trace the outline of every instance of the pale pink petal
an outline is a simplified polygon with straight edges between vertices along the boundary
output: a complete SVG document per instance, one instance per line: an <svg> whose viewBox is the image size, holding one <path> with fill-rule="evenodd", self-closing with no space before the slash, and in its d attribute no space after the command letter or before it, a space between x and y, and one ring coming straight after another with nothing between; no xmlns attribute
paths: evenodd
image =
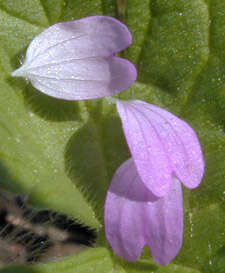
<svg viewBox="0 0 225 273"><path fill-rule="evenodd" d="M136 110L135 106L136 106L135 102L127 102L117 101L117 109L121 118L123 127L127 142L131 152L132 156L137 168L139 174L142 180L148 189L152 191L154 195L161 197L165 195L169 190L171 182L172 172L172 167L170 166L169 159L166 152L165 154L164 144L159 135L157 128L154 127L149 117L145 115L144 111L140 110Z"/></svg>
<svg viewBox="0 0 225 273"><path fill-rule="evenodd" d="M162 193L161 189L163 182L169 185L173 174L190 189L196 187L200 184L204 171L204 162L200 144L196 135L192 128L185 122L169 112L158 107L141 101L120 102L120 100L117 104L117 108L121 118L126 138L131 152L139 173L143 181L152 192L158 196L162 196L168 191L168 186ZM152 177L154 173L156 175L155 180L151 180L148 175ZM150 168L152 170L152 174L148 173ZM164 174L167 180L162 177Z"/></svg>
<svg viewBox="0 0 225 273"><path fill-rule="evenodd" d="M131 42L131 34L126 26L114 18L105 16L94 16L75 21L60 23L52 26L40 34L33 40L28 48L24 65L12 73L13 76L24 77L31 81L34 86L45 94L58 98L69 100L74 100L91 99L114 95L126 89L136 80L137 72L133 64L127 60L114 56L115 53L127 47Z"/></svg>
<svg viewBox="0 0 225 273"><path fill-rule="evenodd" d="M152 255L156 262L162 265L168 264L178 253L182 245L183 229L183 215L182 192L180 183L174 178L171 188L165 197L159 198L153 195L145 186L138 175L134 162L131 158L123 164L117 171L112 180L110 188L107 194L105 205L105 228L106 236L115 253L120 256L129 261L136 261L140 256L143 248L146 244L151 248Z"/></svg>

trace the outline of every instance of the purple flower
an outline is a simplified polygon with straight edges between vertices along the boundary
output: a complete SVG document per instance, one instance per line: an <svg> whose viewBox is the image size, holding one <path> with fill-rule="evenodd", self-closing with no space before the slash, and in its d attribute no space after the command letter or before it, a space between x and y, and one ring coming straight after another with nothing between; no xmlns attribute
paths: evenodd
<svg viewBox="0 0 225 273"><path fill-rule="evenodd" d="M183 211L181 182L189 188L194 188L198 186L202 179L204 171L204 161L200 145L197 136L191 127L185 122L167 111L153 105L140 101L122 101L116 100L117 105L117 109L121 118L126 139L131 152L132 158L120 166L112 180L110 188L107 194L105 205L105 224L106 236L114 251L120 256L129 261L135 261L140 257L142 249L145 245L149 246L151 250L153 258L161 265L166 265L176 256L180 249L182 244L183 230Z"/></svg>
<svg viewBox="0 0 225 273"><path fill-rule="evenodd" d="M111 17L103 16L93 16L74 21L58 23L50 27L36 37L34 39L28 47L25 61L22 67L13 72L12 76L19 77L23 77L31 81L32 85L44 93L53 97L69 100L78 100L99 98L114 95L128 88L136 79L137 72L133 64L126 60L115 56L116 53L128 47L132 41L132 37L127 27L119 21Z"/></svg>
<svg viewBox="0 0 225 273"><path fill-rule="evenodd" d="M162 198L154 196L146 187L142 181L138 173L132 158L123 163L115 174L112 180L107 196L105 204L105 229L107 238L116 254L129 261L136 261L140 256L143 248L146 244L151 248L152 255L156 262L162 265L168 264L178 253L182 245L183 229L183 217L182 190L180 182L174 177L173 182L166 196Z"/></svg>

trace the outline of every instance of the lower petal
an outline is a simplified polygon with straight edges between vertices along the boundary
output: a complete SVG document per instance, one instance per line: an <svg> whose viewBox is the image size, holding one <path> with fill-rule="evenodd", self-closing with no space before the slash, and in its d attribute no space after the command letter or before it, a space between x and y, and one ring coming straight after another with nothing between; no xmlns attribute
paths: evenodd
<svg viewBox="0 0 225 273"><path fill-rule="evenodd" d="M45 66L41 66L37 68L30 68L25 76L31 81L32 85L47 95L57 98L68 100L82 100L100 98L114 95L128 88L136 79L137 72L135 66L127 60L115 56L111 56L106 58L107 57L92 58L84 60L76 60L68 62L56 64L50 64Z"/></svg>
<svg viewBox="0 0 225 273"><path fill-rule="evenodd" d="M161 198L156 202L150 203L145 204L143 209L145 212L145 221L147 228L146 237L147 245L151 248L152 255L156 262L162 265L165 265L175 258L179 251L182 245L183 237L183 210L182 189L181 184L178 180L174 178L171 188L169 192L165 197Z"/></svg>
<svg viewBox="0 0 225 273"><path fill-rule="evenodd" d="M146 244L151 248L153 258L160 264L164 265L169 263L178 253L182 245L183 229L183 218L182 191L180 182L174 179L173 184L169 192L165 197L159 198L153 195L146 187L141 180L132 159L121 165L114 176L109 190L107 194L105 205L105 226L106 236L115 253L120 256L129 261L136 261L141 255L142 249Z"/></svg>

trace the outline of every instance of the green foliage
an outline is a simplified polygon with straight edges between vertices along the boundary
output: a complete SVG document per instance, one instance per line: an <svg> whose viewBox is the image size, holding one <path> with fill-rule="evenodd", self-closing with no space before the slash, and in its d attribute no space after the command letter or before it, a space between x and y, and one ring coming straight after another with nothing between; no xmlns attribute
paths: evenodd
<svg viewBox="0 0 225 273"><path fill-rule="evenodd" d="M57 100L43 95L22 79L13 79L9 75L19 64L30 41L47 26L55 22L76 19L86 16L100 14L119 16L126 22L133 34L133 45L122 54L135 63L139 71L138 82L119 96L123 98L137 98L164 107L189 122L198 134L201 141L207 166L204 181L197 190L184 190L185 226L184 244L181 252L173 263L165 267L158 266L152 260L145 249L142 259L136 263L129 264L117 258L107 248L96 248L66 259L44 265L37 265L29 267L8 267L0 272L13 272L48 273L52 272L81 273L133 273L151 272L160 273L222 273L224 269L224 251L225 247L224 228L225 221L224 212L225 142L225 20L225 0L141 0L125 0L125 9L122 14L118 10L119 1L113 0L82 1L78 0L0 0L0 177L2 186L12 191L27 194L33 205L39 208L48 208L64 213L77 219L84 224L100 230L101 237L98 244L103 246L105 239L101 229L105 195L113 174L122 162L130 156L123 135L121 125L114 106L103 100L84 102L70 102Z"/></svg>
<svg viewBox="0 0 225 273"><path fill-rule="evenodd" d="M83 273L93 273L97 272L100 273L111 272L113 266L111 256L108 250L101 248L94 249L88 250L74 257L65 258L64 260L60 261L53 262L49 264L45 265L39 265L27 267L25 266L12 266L4 269L0 272L3 273L48 273L61 272L72 273L76 272Z"/></svg>

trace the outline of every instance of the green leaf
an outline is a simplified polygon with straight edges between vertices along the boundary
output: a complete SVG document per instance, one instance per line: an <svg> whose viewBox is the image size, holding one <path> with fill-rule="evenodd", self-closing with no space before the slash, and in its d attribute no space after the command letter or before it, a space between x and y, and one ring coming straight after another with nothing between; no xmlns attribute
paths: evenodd
<svg viewBox="0 0 225 273"><path fill-rule="evenodd" d="M150 262L149 259L147 260L134 263L136 264L130 263L125 263L123 262L121 263L126 270L127 273L145 273L149 272L166 273L199 273L201 272L197 270L189 267L173 264L171 264L167 266L158 266L153 263L155 262Z"/></svg>
<svg viewBox="0 0 225 273"><path fill-rule="evenodd" d="M88 250L76 256L72 257L65 258L64 260L53 262L45 265L25 266L11 266L0 271L0 273L53 273L51 272L58 273L64 272L69 273L77 273L75 272L84 273L92 273L96 272L101 273L111 273L113 269L113 265L109 251L103 248L94 249Z"/></svg>
<svg viewBox="0 0 225 273"><path fill-rule="evenodd" d="M1 11L3 11L8 15L12 16L12 23L15 23L14 18L18 18L25 22L30 22L28 23L38 25L45 26L45 28L48 24L48 20L47 15L44 8L40 3L40 0L34 0L30 1L22 0L17 1L11 0L6 1L4 0L0 0L0 7ZM1 22L3 21L2 19Z"/></svg>
<svg viewBox="0 0 225 273"><path fill-rule="evenodd" d="M204 180L201 186L194 190L184 189L185 230L183 247L179 255L170 265L163 267L157 266L150 257L148 249L144 250L142 258L136 263L126 263L104 248L93 249L73 257L44 265L37 265L30 267L13 267L5 269L1 272L70 272L79 273L83 272L126 273L138 272L173 273L205 273L224 272L224 255L225 245L224 226L225 222L224 203L225 151L225 20L225 0L126 0L98 0L94 1L68 0L29 0L0 0L0 87L1 93L0 106L0 171L2 186L27 195L32 204L38 208L48 208L71 216L88 226L99 229L99 238L97 245L109 248L104 235L103 224L103 211L105 195L115 170L130 156L123 134L120 121L114 106L103 100L96 100L85 102L69 102L57 100L43 95L22 79L12 79L9 73L18 67L27 47L32 39L46 27L56 22L70 20L92 15L103 14L118 17L128 25L133 34L133 45L121 54L135 63L139 72L138 81L129 89L118 96L125 99L135 98L143 100L163 107L183 118L195 129L200 139L205 156L206 168Z"/></svg>

